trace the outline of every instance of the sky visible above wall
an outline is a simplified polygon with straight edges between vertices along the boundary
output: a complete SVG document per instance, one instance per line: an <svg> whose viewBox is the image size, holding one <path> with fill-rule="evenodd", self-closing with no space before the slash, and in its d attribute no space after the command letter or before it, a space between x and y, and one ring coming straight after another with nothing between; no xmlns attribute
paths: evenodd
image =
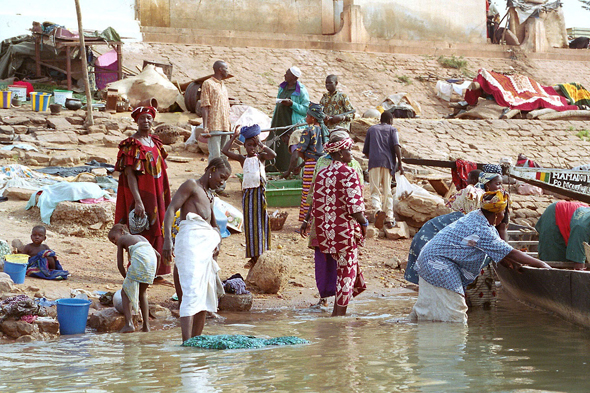
<svg viewBox="0 0 590 393"><path fill-rule="evenodd" d="M582 7L582 3L577 0L562 0L563 4L563 8L565 19L566 24L566 28L571 28L575 27L580 28L590 28L590 11L584 10ZM493 0L497 6L498 10L502 16L506 13L506 0Z"/></svg>

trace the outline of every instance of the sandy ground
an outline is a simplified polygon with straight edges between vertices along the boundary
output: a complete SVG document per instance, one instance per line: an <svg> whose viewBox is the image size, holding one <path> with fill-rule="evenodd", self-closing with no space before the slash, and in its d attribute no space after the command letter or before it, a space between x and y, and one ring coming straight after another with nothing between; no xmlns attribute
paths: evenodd
<svg viewBox="0 0 590 393"><path fill-rule="evenodd" d="M116 266L116 247L104 237L85 238L64 236L54 231L49 225L46 244L56 252L63 267L72 274L67 281L50 281L26 277L25 284L18 286L31 294L40 294L50 299L69 297L71 290L80 289L91 291L114 291L120 288L123 280ZM292 266L292 274L288 284L276 295L260 294L255 292L254 309L260 309L286 306L307 307L317 302L319 298L315 285L313 253L307 246L307 241L294 231L299 228L298 208L279 208L287 211L289 215L283 229L272 233L272 249L282 253ZM391 240L375 238L368 240L361 253L360 262L367 281L368 293L383 293L407 284L403 279L401 270L392 268L386 265L394 256L404 261L407 257L410 240ZM32 227L42 224L37 211L24 211L25 201L8 201L0 204L0 219L5 225L0 226L0 237L10 242L16 237L28 243ZM235 233L223 240L221 253L218 261L221 268L221 278L224 279L236 273L246 277L248 271L242 267L246 261L244 254L244 234ZM206 157L201 153L173 152L172 155L189 157L191 161L187 163L168 162L168 173L173 193L186 179L200 177L206 166ZM149 290L150 302L163 305L174 310L178 308L178 303L170 299L174 292L174 288L164 285L152 285ZM234 174L242 172L239 163L232 162L233 173L227 184L227 196L222 199L241 209L241 191L239 179ZM94 146L96 152L111 157L113 163L118 149ZM167 279L172 280L171 274Z"/></svg>

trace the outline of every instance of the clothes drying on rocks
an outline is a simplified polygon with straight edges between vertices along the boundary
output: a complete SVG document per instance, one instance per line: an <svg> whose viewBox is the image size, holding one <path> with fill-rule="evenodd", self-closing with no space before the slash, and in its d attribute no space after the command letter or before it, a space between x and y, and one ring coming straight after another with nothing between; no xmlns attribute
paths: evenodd
<svg viewBox="0 0 590 393"><path fill-rule="evenodd" d="M20 188L30 190L37 190L41 187L57 183L62 180L58 178L32 170L28 167L22 165L14 164L0 167L0 195L8 188Z"/></svg>
<svg viewBox="0 0 590 393"><path fill-rule="evenodd" d="M286 336L268 339L258 338L253 336L239 335L199 335L191 338L183 343L182 346L209 349L253 349L260 348L271 345L279 346L309 344L307 340L292 336Z"/></svg>
<svg viewBox="0 0 590 393"><path fill-rule="evenodd" d="M58 176L63 177L68 177L75 176L81 173L90 172L94 169L101 168L106 168L108 174L114 172L114 165L102 163L100 163L94 160L87 163L83 166L72 167L68 167L54 166L37 169L35 171L50 175Z"/></svg>
<svg viewBox="0 0 590 393"><path fill-rule="evenodd" d="M0 301L0 321L3 321L11 317L18 319L25 315L29 315L46 316L45 308L39 305L31 298L26 295L17 295Z"/></svg>
<svg viewBox="0 0 590 393"><path fill-rule="evenodd" d="M568 83L564 84L559 84L557 85L562 94L565 96L570 104L575 105L581 108L587 109L590 105L590 92L586 89L580 84L576 83Z"/></svg>
<svg viewBox="0 0 590 393"><path fill-rule="evenodd" d="M465 99L469 105L476 105L482 91L487 94L492 95L495 101L501 106L524 111L530 111L542 108L549 108L557 111L576 110L579 108L574 105L569 105L567 99L557 94L552 87L544 87L534 80L526 76L517 74L511 75L506 75L487 70L482 67L474 80L481 86L481 89L475 90L468 90L465 94Z"/></svg>
<svg viewBox="0 0 590 393"><path fill-rule="evenodd" d="M78 201L82 199L93 198L98 198L108 196L108 193L100 188L98 184L94 183L82 182L71 183L67 182L61 182L42 187L38 193L32 194L25 208L27 210L34 206L40 207L41 220L46 224L50 224L51 216L53 212L59 203L65 201ZM41 193L37 200L37 194Z"/></svg>

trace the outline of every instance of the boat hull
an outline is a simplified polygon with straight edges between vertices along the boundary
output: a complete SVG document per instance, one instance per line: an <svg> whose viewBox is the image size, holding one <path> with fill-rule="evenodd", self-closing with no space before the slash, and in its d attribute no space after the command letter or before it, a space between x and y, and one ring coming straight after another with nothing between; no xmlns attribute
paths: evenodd
<svg viewBox="0 0 590 393"><path fill-rule="evenodd" d="M498 263L496 270L504 290L516 299L553 313L573 323L586 327L590 327L590 272L559 269L538 269L525 266L519 271L507 268Z"/></svg>

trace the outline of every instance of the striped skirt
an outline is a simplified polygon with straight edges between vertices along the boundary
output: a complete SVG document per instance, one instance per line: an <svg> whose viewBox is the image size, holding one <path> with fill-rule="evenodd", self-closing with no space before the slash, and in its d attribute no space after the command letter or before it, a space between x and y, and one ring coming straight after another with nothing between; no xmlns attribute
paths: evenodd
<svg viewBox="0 0 590 393"><path fill-rule="evenodd" d="M256 188L248 188L243 190L243 195L242 202L244 218L244 228L246 243L246 258L258 257L266 251L270 249L271 243L269 221L265 191L263 185Z"/></svg>
<svg viewBox="0 0 590 393"><path fill-rule="evenodd" d="M310 205L306 202L309 191L312 183L313 177L314 172L317 161L312 159L307 159L304 166L303 170L302 181L303 179L301 202L300 206L299 221L303 221L304 220Z"/></svg>

